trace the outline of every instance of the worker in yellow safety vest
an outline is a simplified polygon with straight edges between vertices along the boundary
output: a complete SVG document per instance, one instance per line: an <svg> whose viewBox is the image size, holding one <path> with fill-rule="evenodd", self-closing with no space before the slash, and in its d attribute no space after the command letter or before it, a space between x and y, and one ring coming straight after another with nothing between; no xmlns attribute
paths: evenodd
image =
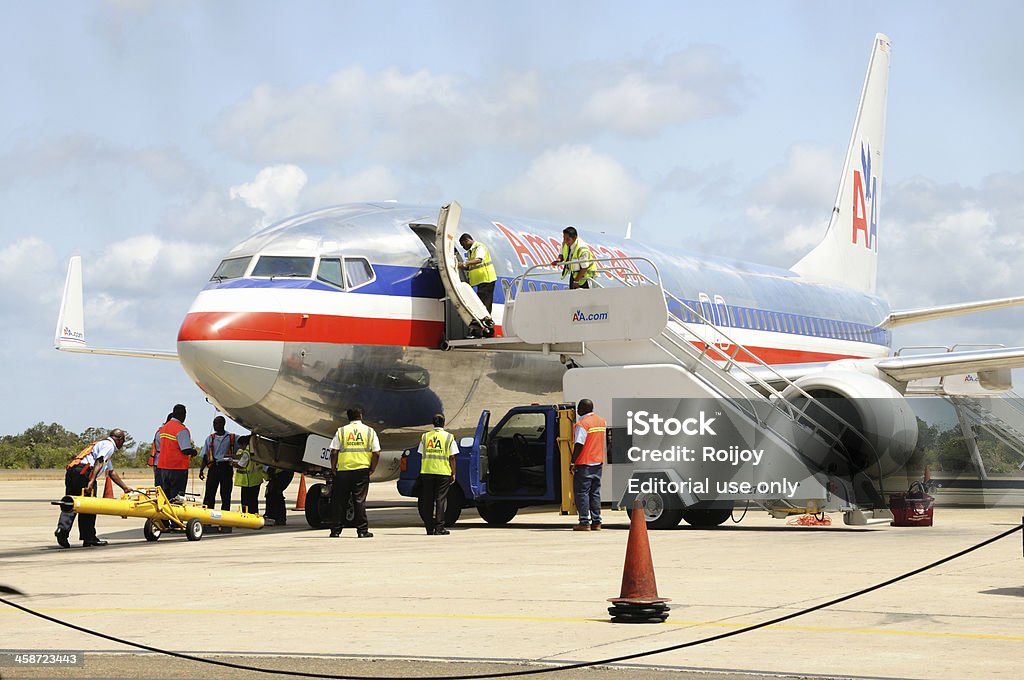
<svg viewBox="0 0 1024 680"><path fill-rule="evenodd" d="M488 315L481 324L475 320L470 324L469 337L493 337L493 322L489 316L492 310L494 290L497 277L490 253L486 246L482 243L474 240L470 234L465 233L460 236L459 243L466 252L466 259L458 264L459 269L467 271L469 285L476 287L477 294L487 311Z"/></svg>
<svg viewBox="0 0 1024 680"><path fill-rule="evenodd" d="M596 275L597 265L593 258L590 246L580 239L576 228L568 225L563 231L563 242L559 258L551 263L552 267L562 264L562 277L569 275L569 289L589 288L591 279Z"/></svg>
<svg viewBox="0 0 1024 680"><path fill-rule="evenodd" d="M235 469L234 485L240 487L242 512L258 514L259 494L260 488L264 480L264 471L262 466L254 460L249 450L251 435L244 435L238 438L238 446L237 455L229 460Z"/></svg>
<svg viewBox="0 0 1024 680"><path fill-rule="evenodd" d="M570 471L573 476L573 491L579 515L579 523L573 529L579 531L601 530L601 476L606 450L606 436L607 424L605 419L593 412L594 406L590 399L580 399L577 408L577 413L580 417L574 428L574 444Z"/></svg>
<svg viewBox="0 0 1024 680"><path fill-rule="evenodd" d="M353 520L359 538L369 538L374 535L369 531L365 507L370 477L378 464L381 450L377 433L369 426L362 423L362 409L352 408L346 412L350 423L338 429L330 445L331 465L331 486L332 516L337 520L330 532L330 537L339 537L345 522L348 504L351 500L354 512Z"/></svg>
<svg viewBox="0 0 1024 680"><path fill-rule="evenodd" d="M445 418L444 414L438 414L433 417L433 429L423 434L417 451L422 455L419 478L418 510L428 535L446 535L450 533L445 527L448 490L455 481L456 457L457 450L454 435L444 430Z"/></svg>

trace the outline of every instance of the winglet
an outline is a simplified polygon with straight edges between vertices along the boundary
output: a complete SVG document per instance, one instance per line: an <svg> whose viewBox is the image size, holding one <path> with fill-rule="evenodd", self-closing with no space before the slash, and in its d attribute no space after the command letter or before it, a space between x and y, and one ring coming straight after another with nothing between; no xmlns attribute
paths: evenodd
<svg viewBox="0 0 1024 680"><path fill-rule="evenodd" d="M59 350L86 348L84 321L83 296L81 265L81 256L76 255L71 258L69 262L60 311L58 318L54 341L55 348Z"/></svg>
<svg viewBox="0 0 1024 680"><path fill-rule="evenodd" d="M54 347L58 350L71 352L168 360L178 360L177 352L162 350L150 350L94 348L88 346L85 338L83 293L81 256L72 256L69 262L60 311L55 332Z"/></svg>

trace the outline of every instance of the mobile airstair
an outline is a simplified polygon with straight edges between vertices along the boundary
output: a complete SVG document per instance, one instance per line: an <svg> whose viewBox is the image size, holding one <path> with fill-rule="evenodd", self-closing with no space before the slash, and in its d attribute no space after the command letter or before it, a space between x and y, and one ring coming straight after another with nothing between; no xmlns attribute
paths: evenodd
<svg viewBox="0 0 1024 680"><path fill-rule="evenodd" d="M856 447L871 460L879 459L867 438L819 400L757 358L714 322L714 307L689 305L666 291L655 264L645 258L597 259L602 284L588 289L569 290L552 278L551 266L535 266L513 281L506 294L500 339L448 339L445 349L457 351L517 351L559 355L569 368L563 382L565 394L607 398L603 409L610 414L612 397L707 398L719 400L732 422L744 424L751 442L783 453L774 464L755 469L753 482L799 469L799 493L793 497L736 497L734 501L753 501L779 516L797 512L842 511L848 524L861 524L892 519L871 471L856 468L849 448ZM439 267L451 303L466 322L481 318L481 307L473 289L459 279L454 250L459 210L455 202L442 209L437 228Z"/></svg>
<svg viewBox="0 0 1024 680"><path fill-rule="evenodd" d="M908 395L941 397L951 404L956 414L971 461L979 480L988 480L988 475L977 444L978 429L987 432L1018 454L1023 459L1018 467L1024 470L1024 397L1012 390L1009 377L1002 384L986 385L977 373L952 375L929 379L912 381L907 388ZM996 349L1004 345L971 345L910 347L901 349L896 355L917 351L933 352L937 349L954 352L964 349Z"/></svg>

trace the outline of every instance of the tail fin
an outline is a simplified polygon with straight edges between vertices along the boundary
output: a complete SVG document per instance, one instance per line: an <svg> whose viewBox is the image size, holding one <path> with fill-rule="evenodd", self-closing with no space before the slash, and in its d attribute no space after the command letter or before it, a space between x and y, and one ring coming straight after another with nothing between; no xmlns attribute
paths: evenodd
<svg viewBox="0 0 1024 680"><path fill-rule="evenodd" d="M842 175L831 217L824 239L791 269L805 278L839 285L870 293L875 293L878 247L878 220L884 151L884 134L887 86L890 57L890 41L884 34L876 34Z"/></svg>

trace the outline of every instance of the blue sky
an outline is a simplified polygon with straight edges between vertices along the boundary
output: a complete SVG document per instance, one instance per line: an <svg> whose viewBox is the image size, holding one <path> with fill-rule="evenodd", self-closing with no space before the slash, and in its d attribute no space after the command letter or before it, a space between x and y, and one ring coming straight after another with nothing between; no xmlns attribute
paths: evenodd
<svg viewBox="0 0 1024 680"><path fill-rule="evenodd" d="M73 429L116 425L145 440L176 401L191 407L190 425L204 434L214 413L175 363L59 354L50 348L67 258L83 254L88 338L93 345L172 349L181 318L225 251L262 225L299 211L351 200L391 198L439 204L456 199L465 205L618 231L632 220L636 237L788 267L819 238L826 224L873 36L882 31L893 40L881 222L879 290L897 309L1018 294L1024 222L1024 146L1021 133L1024 4L1013 2L232 2L118 0L0 4L0 79L5 105L0 108L0 283L1 363L9 396L0 417L0 434L18 432L38 421L58 421ZM1019 346L1023 309L917 326L897 334L897 345L992 341Z"/></svg>

